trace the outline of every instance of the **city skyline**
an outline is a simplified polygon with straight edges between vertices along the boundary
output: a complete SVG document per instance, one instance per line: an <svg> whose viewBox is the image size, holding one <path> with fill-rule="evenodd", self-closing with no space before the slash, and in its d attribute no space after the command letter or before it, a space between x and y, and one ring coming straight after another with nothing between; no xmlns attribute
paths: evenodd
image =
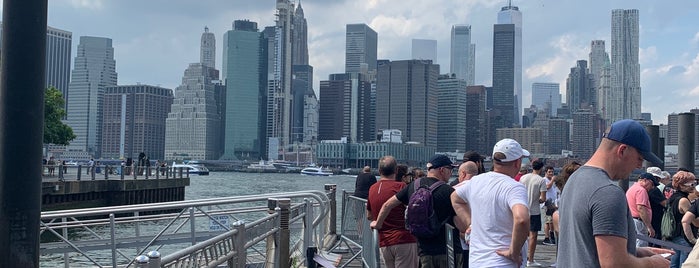
<svg viewBox="0 0 699 268"><path fill-rule="evenodd" d="M684 112L696 107L690 97L699 95L699 34L693 27L699 4L689 1L682 1L682 10L672 6L657 6L651 1L637 1L632 3L625 1L555 2L542 0L534 2L513 1L523 14L523 107L528 107L531 102L531 83L536 82L551 82L563 84L571 66L579 59L588 59L590 40L605 40L610 52L611 34L611 13L613 9L640 9L640 52L642 101L642 112L651 112L655 123L665 123L670 112ZM246 4L246 9L237 8L236 2L216 1L204 3L169 2L164 9L160 1L144 3L138 6L129 2L77 1L54 1L49 4L49 26L73 32L74 39L85 35L101 36L113 39L121 84L145 83L173 88L179 85L182 69L199 58L198 40L202 27L208 26L214 34L221 36L237 18L258 21L261 27L273 25L274 3L265 1ZM408 1L405 5L384 7L390 3L302 0L308 27L309 49L309 63L314 66L314 90L318 92L318 81L327 79L329 73L343 72L344 37L345 23L365 23L377 31L379 38L379 59L401 60L410 58L410 46L404 45L414 38L425 38L438 40L439 59L440 73L448 73L450 28L454 24L471 24L473 33L472 42L477 45L476 58L476 84L491 85L492 39L492 28L501 7L507 5L507 1L479 1L424 3ZM575 10L578 17L585 17L585 24L569 19L566 10ZM220 40L216 46L218 56L222 46ZM414 9L422 12L413 14ZM391 15L384 11L391 10Z"/></svg>

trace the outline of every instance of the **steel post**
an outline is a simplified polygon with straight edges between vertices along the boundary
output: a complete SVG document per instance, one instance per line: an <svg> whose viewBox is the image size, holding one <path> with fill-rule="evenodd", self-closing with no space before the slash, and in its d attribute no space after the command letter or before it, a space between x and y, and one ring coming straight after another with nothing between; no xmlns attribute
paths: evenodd
<svg viewBox="0 0 699 268"><path fill-rule="evenodd" d="M276 200L280 210L280 232L279 234L280 242L278 246L279 252L279 264L281 268L286 268L290 267L290 206L291 202L289 198L280 198Z"/></svg>
<svg viewBox="0 0 699 268"><path fill-rule="evenodd" d="M154 250L147 253L146 255L149 259L147 268L159 268L161 263L161 258L160 260L161 255L159 252Z"/></svg>
<svg viewBox="0 0 699 268"><path fill-rule="evenodd" d="M694 156L695 144L695 116L697 116L693 113L680 113L678 116L678 167L687 169L694 173L695 167Z"/></svg>
<svg viewBox="0 0 699 268"><path fill-rule="evenodd" d="M42 160L43 141L47 16L48 0L4 0L3 4L2 25L2 45L0 67L0 267L39 267L39 229L40 223L42 170L38 167Z"/></svg>

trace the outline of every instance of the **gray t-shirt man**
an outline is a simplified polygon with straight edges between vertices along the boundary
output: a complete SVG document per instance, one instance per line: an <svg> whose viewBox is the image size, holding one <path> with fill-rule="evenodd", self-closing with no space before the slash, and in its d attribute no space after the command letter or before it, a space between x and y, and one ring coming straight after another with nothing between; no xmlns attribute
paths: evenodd
<svg viewBox="0 0 699 268"><path fill-rule="evenodd" d="M628 208L624 192L616 183L612 181L605 171L596 167L582 166L569 178L561 195L560 208L560 233L557 263L559 267L600 267L595 236L600 235L607 235L623 237L627 239L627 251L633 255L637 254L635 245L636 237L632 217Z"/></svg>

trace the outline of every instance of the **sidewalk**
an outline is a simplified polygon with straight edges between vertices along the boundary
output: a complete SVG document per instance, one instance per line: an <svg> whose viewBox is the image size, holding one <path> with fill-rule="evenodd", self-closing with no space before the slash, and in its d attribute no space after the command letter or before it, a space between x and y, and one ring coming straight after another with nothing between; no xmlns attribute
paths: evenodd
<svg viewBox="0 0 699 268"><path fill-rule="evenodd" d="M556 260L556 254L557 246L553 245L551 246L547 245L543 245L544 236L543 232L540 232L537 238L538 238L535 254L535 261L543 265L538 267L553 267L550 265L555 264ZM536 267L534 266L527 266L530 267Z"/></svg>

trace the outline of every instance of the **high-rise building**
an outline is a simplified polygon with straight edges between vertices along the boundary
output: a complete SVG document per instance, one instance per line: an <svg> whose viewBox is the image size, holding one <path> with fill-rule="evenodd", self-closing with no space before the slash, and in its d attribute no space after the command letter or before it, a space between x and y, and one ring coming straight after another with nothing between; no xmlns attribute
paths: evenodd
<svg viewBox="0 0 699 268"><path fill-rule="evenodd" d="M308 56L307 29L307 21L304 16L304 12L300 1L299 1L294 13L293 19L292 44L292 65L308 65L308 61L309 55Z"/></svg>
<svg viewBox="0 0 699 268"><path fill-rule="evenodd" d="M639 119L641 115L641 96L640 75L639 52L639 11L636 9L625 10L621 9L612 10L611 31L611 57L612 79L611 90L615 92L621 92L620 97L623 99L617 103L621 105L621 114L610 114L611 122L621 119Z"/></svg>
<svg viewBox="0 0 699 268"><path fill-rule="evenodd" d="M596 132L596 114L587 109L579 109L573 113L573 120L571 146L574 155L581 159L587 159L591 157L595 150L597 144L595 138L597 137Z"/></svg>
<svg viewBox="0 0 699 268"><path fill-rule="evenodd" d="M430 60L436 63L437 57L437 40L425 39L412 39L411 48L412 53L411 54L411 59L426 60Z"/></svg>
<svg viewBox="0 0 699 268"><path fill-rule="evenodd" d="M266 134L265 127L267 126L266 111L267 70L265 49L267 45L257 27L257 23L245 20L235 20L232 30L227 31L224 35L224 41L223 54L225 75L226 97L225 126L224 159L256 160L267 157L265 148L266 144Z"/></svg>
<svg viewBox="0 0 699 268"><path fill-rule="evenodd" d="M215 68L215 56L216 52L215 43L215 37L213 33L209 32L208 27L204 27L204 32L201 37L200 54L200 61L203 65L208 67Z"/></svg>
<svg viewBox="0 0 699 268"><path fill-rule="evenodd" d="M458 78L453 74L439 75L437 83L438 107L438 130L437 151L446 152L465 151L467 138L474 137L466 133L467 113L467 85L465 80Z"/></svg>
<svg viewBox="0 0 699 268"><path fill-rule="evenodd" d="M578 60L576 66L572 68L566 81L566 101L571 112L574 113L580 109L590 110L596 106L597 96L594 91L593 84L594 81L587 67L587 61L583 60Z"/></svg>
<svg viewBox="0 0 699 268"><path fill-rule="evenodd" d="M83 152L92 157L100 157L100 153L102 137L101 128L103 119L102 110L103 97L105 88L111 86L116 86L117 82L116 63L111 39L99 37L81 36L78 47L68 93L67 123L73 130L76 137L68 147L68 151Z"/></svg>
<svg viewBox="0 0 699 268"><path fill-rule="evenodd" d="M522 147L527 148L531 154L543 154L543 140L542 129L538 128L500 128L496 130L496 139L499 140L506 138L511 138L516 140L520 143Z"/></svg>
<svg viewBox="0 0 699 268"><path fill-rule="evenodd" d="M430 61L411 60L395 61L385 61L381 60L378 65L376 93L376 100L381 102L376 104L376 131L387 129L397 129L402 131L404 141L416 142L428 147L437 148L437 112L438 100L436 92L439 67Z"/></svg>
<svg viewBox="0 0 699 268"><path fill-rule="evenodd" d="M613 114L620 115L622 106L621 101L623 101L620 92L611 91L611 65L608 53L605 50L605 40L593 40L591 43L591 50L589 55L590 65L590 74L593 79L593 88L596 93L596 113L598 113L602 119L606 121L605 125L609 125L613 122L611 116Z"/></svg>
<svg viewBox="0 0 699 268"><path fill-rule="evenodd" d="M70 82L70 68L72 41L72 34L71 32L49 27L47 28L46 51L46 88L53 86L62 92L65 101L69 97L67 96ZM67 109L68 104L67 100L64 107Z"/></svg>
<svg viewBox="0 0 699 268"><path fill-rule="evenodd" d="M302 142L305 140L304 133L305 135L304 127L305 125L304 120L306 116L305 111L306 106L305 103L307 96L311 95L315 96L312 86L313 86L313 67L309 65L292 65L292 78L293 76L292 85L292 115L291 138L291 142Z"/></svg>
<svg viewBox="0 0 699 268"><path fill-rule="evenodd" d="M546 143L547 153L550 154L561 154L565 149L566 151L570 150L570 124L568 120L560 118L550 118L548 121L547 138L543 141Z"/></svg>
<svg viewBox="0 0 699 268"><path fill-rule="evenodd" d="M667 145L678 145L679 143L679 122L678 120L679 118L677 113L670 113L672 114L668 114L667 136L666 141L665 139Z"/></svg>
<svg viewBox="0 0 699 268"><path fill-rule="evenodd" d="M501 11L498 13L497 24L502 25L512 24L514 26L512 30L514 35L512 40L507 39L507 42L513 42L504 46L513 46L513 50L506 53L501 60L498 60L498 64L504 64L506 59L507 64L511 64L509 58L512 54L512 78L496 78L499 79L512 79L512 87L509 89L513 90L514 96L514 124L520 124L521 112L523 108L522 103L522 14L517 6L512 6L510 1L509 5L501 8ZM493 73L493 87L495 88L496 73L495 70L495 62L496 55L494 50ZM499 44L494 44L495 47L503 46L502 42L506 40L501 39ZM503 73L498 73L498 75L503 75ZM498 31L496 28L496 35Z"/></svg>
<svg viewBox="0 0 699 268"><path fill-rule="evenodd" d="M331 74L328 80L320 82L319 118L318 133L318 140L338 140L344 137L351 142L364 142L376 140L376 132L373 124L374 120L374 115L371 111L371 84L365 74L357 73L348 73L344 74Z"/></svg>
<svg viewBox="0 0 699 268"><path fill-rule="evenodd" d="M362 73L371 72L375 73L377 68L377 48L378 38L377 33L366 24L346 24L346 43L345 66L345 73L358 72Z"/></svg>
<svg viewBox="0 0 699 268"><path fill-rule="evenodd" d="M102 158L121 159L130 158L135 159L142 151L152 160L164 160L166 124L166 119L170 111L173 100L173 93L171 89L147 85L124 85L105 88L103 107L102 142Z"/></svg>
<svg viewBox="0 0 699 268"><path fill-rule="evenodd" d="M492 122L494 128L500 128L511 127L519 123L518 115L515 111L515 105L517 101L513 89L515 89L515 53L516 49L515 42L516 33L514 24L496 24L494 27L493 51L492 104L493 114L497 114Z"/></svg>
<svg viewBox="0 0 699 268"><path fill-rule="evenodd" d="M536 82L532 84L532 99L531 101L532 105L536 106L539 111L545 111L549 117L555 117L557 114L557 109L561 107L561 103L560 84L556 83L546 83Z"/></svg>
<svg viewBox="0 0 699 268"><path fill-rule="evenodd" d="M463 150L474 150L482 154L486 154L493 148L488 144L487 132L487 125L488 123L486 109L486 87L481 85L467 87L466 105L466 121L465 132L468 138L466 140L466 144Z"/></svg>
<svg viewBox="0 0 699 268"><path fill-rule="evenodd" d="M469 86L475 84L475 44L471 43L471 25L452 25L451 31L450 72L456 74L456 78L464 79Z"/></svg>

